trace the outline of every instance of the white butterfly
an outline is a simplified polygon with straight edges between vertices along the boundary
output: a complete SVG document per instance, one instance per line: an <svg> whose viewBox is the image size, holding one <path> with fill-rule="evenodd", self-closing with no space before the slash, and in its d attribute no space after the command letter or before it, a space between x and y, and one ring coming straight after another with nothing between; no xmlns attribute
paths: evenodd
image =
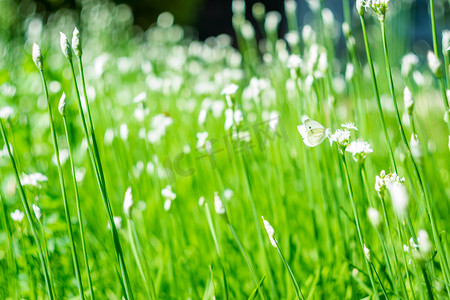
<svg viewBox="0 0 450 300"><path fill-rule="evenodd" d="M302 125L298 125L297 129L302 137L305 144L310 147L314 147L320 144L327 138L330 133L330 129L326 128L321 124L316 121L310 119L306 119Z"/></svg>

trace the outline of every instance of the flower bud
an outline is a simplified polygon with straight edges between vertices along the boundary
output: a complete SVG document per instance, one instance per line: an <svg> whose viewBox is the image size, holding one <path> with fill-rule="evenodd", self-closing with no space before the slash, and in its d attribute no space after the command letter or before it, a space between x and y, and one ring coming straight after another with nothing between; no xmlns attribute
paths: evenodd
<svg viewBox="0 0 450 300"><path fill-rule="evenodd" d="M364 16L365 11L366 7L366 0L357 0L356 3L356 9L358 13L360 16Z"/></svg>
<svg viewBox="0 0 450 300"><path fill-rule="evenodd" d="M370 250L364 243L364 253L366 258L369 263L371 263L371 255Z"/></svg>
<svg viewBox="0 0 450 300"><path fill-rule="evenodd" d="M76 56L80 57L82 54L82 49L81 45L80 34L79 30L75 27L73 33L72 42L72 46L73 52Z"/></svg>
<svg viewBox="0 0 450 300"><path fill-rule="evenodd" d="M32 57L35 64L38 69L41 70L43 69L43 58L40 47L35 43L34 42L32 49Z"/></svg>
<svg viewBox="0 0 450 300"><path fill-rule="evenodd" d="M429 51L427 55L428 64L430 69L437 78L441 78L442 76L441 63L437 56L431 51Z"/></svg>
<svg viewBox="0 0 450 300"><path fill-rule="evenodd" d="M72 59L72 52L69 41L64 33L60 32L60 43L61 49L64 55L67 59Z"/></svg>
<svg viewBox="0 0 450 300"><path fill-rule="evenodd" d="M65 116L66 108L66 96L64 92L63 92L61 97L60 100L58 108L59 111L62 116Z"/></svg>
<svg viewBox="0 0 450 300"><path fill-rule="evenodd" d="M409 115L411 115L413 111L414 107L414 99L412 93L408 87L405 87L404 92L404 103L405 109Z"/></svg>

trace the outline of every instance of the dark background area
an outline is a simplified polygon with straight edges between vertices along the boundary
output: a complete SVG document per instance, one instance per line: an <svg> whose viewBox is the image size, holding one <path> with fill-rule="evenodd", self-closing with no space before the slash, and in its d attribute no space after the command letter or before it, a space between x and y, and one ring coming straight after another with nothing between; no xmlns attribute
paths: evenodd
<svg viewBox="0 0 450 300"><path fill-rule="evenodd" d="M231 20L232 15L231 8L232 0L113 0L116 4L124 3L131 7L133 12L135 25L145 29L155 22L160 12L169 11L175 16L175 23L186 26L193 27L198 33L199 38L203 40L209 36L215 36L222 33L234 35ZM408 35L413 40L418 40L423 39L429 42L431 38L430 31L430 24L428 12L429 6L429 0L403 0L403 2L411 4L413 24L404 35ZM79 0L37 0L37 11L45 16L52 12L62 8L81 9L81 4ZM439 29L449 28L450 23L449 0L435 0L435 11L438 21ZM247 18L252 20L251 9L254 3L259 2L263 3L268 11L275 10L281 12L284 16L284 0L246 0L247 14ZM342 0L325 0L325 6L331 9L335 15L335 18L339 21L343 20L342 4ZM299 20L302 20L310 14L309 8L305 0L297 0ZM286 26L284 18L281 25L281 32ZM353 11L355 0L350 0Z"/></svg>

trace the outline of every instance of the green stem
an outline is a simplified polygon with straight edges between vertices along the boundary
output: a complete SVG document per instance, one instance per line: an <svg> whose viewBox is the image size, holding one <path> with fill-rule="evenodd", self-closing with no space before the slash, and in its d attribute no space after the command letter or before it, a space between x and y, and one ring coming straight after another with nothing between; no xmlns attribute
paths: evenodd
<svg viewBox="0 0 450 300"><path fill-rule="evenodd" d="M425 199L428 217L429 217L432 229L435 242L439 253L444 276L445 283L448 284L449 280L450 272L449 272L445 254L441 243L435 220L433 215L431 203L428 193L421 176L420 171L410 150L410 149L401 120L398 108L393 81L388 52L385 25L385 21L380 21L382 34L384 53L387 73L392 97L394 105L396 116L397 121L403 142L406 148L407 152L412 164L415 175L417 178L420 187ZM444 92L445 95L445 89Z"/></svg>
<svg viewBox="0 0 450 300"><path fill-rule="evenodd" d="M53 118L51 105L49 95L45 78L44 74L42 70L40 70L40 73L43 85L48 107L48 112L50 123L51 132L54 146L54 150L55 152L61 190L63 198L64 208L68 232L70 240L71 249L73 262L74 264L74 269L78 284L78 288L80 296L80 299L84 299L84 294L79 266L73 234L70 215L69 207L66 194L64 178L61 164L59 154L59 149L54 122Z"/></svg>
<svg viewBox="0 0 450 300"><path fill-rule="evenodd" d="M380 98L376 77L375 71L373 63L372 56L368 40L366 28L365 23L364 16L360 16L360 19L362 28L365 47L367 57L371 73L372 81L377 103L378 110L384 134L388 148L392 164L396 173L398 173L396 164L393 151L391 145L386 126Z"/></svg>
<svg viewBox="0 0 450 300"><path fill-rule="evenodd" d="M122 285L125 291L126 300L133 300L134 298L131 290L131 286L129 280L123 255L122 248L120 244L118 233L114 221L111 205L108 197L99 155L98 151L94 152L91 142L91 136L88 131L82 107L81 100L78 88L72 59L68 59L71 70L74 87L75 91L76 91L78 107L83 127L87 142L92 164L95 171L96 178L101 194L109 222L114 245L115 251L119 264ZM94 137L94 132L92 132L92 137Z"/></svg>
<svg viewBox="0 0 450 300"><path fill-rule="evenodd" d="M347 163L346 164L345 152L343 152L344 154L340 154L343 163L347 186L350 199L353 211L355 222L361 249L364 253L364 241L362 233L358 214L356 205L353 196L353 192L350 177L348 170ZM367 259L363 259L365 260L368 271L369 276L373 289L374 294L376 299L379 299L379 297L375 284L371 268Z"/></svg>
<svg viewBox="0 0 450 300"><path fill-rule="evenodd" d="M32 215L23 187L21 183L20 178L15 159L14 158L6 134L2 118L0 120L0 125L2 134L7 150L9 156L13 167L15 176L19 190L19 192L28 222L32 232L32 234L38 248L38 252L45 281L48 295L50 300L54 300L54 295L52 289L52 283L49 278L48 267L45 261L43 252L41 244L37 234L36 229L33 222Z"/></svg>
<svg viewBox="0 0 450 300"><path fill-rule="evenodd" d="M305 299L298 284L292 271L289 265L283 255L279 246L278 242L275 238L276 248L285 266L288 271L290 277L295 289L297 299L300 299L305 300Z"/></svg>
<svg viewBox="0 0 450 300"><path fill-rule="evenodd" d="M70 165L71 165L72 178L75 191L75 196L79 226L81 239L82 247L83 254L86 266L86 271L88 279L89 288L91 296L91 299L95 299L90 270L86 246L84 230L83 221L80 202L79 198L78 183L77 185L75 166L72 151L72 146L70 140L70 138L67 121L65 115L63 115L63 120L67 143L69 154Z"/></svg>

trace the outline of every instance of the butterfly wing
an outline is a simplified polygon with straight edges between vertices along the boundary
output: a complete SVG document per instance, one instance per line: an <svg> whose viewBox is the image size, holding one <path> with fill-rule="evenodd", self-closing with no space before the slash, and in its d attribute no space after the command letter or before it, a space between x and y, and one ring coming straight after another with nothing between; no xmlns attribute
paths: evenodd
<svg viewBox="0 0 450 300"><path fill-rule="evenodd" d="M326 129L324 128L314 128L316 129L312 129L307 132L306 138L311 146L312 147L316 146L322 143L325 139L327 135L326 134Z"/></svg>

